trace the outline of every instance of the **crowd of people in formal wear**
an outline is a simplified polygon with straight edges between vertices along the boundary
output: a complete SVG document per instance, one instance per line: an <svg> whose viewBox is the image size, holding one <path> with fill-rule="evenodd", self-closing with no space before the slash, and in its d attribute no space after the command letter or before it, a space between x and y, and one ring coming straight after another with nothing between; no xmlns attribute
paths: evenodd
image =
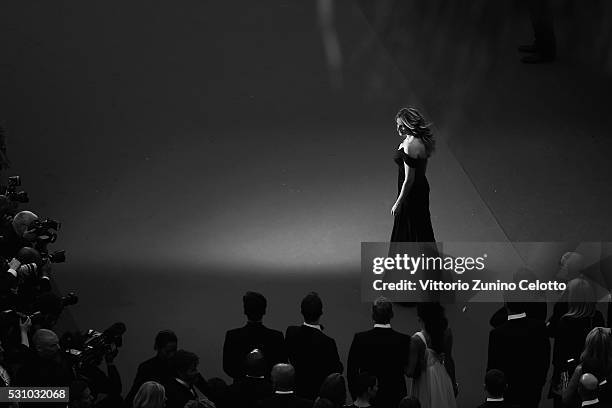
<svg viewBox="0 0 612 408"><path fill-rule="evenodd" d="M405 408L455 408L460 391L455 372L452 331L443 306L436 302L416 303L416 310L421 329L412 335L401 333L392 327L394 304L385 298L374 300L371 310L372 327L353 336L346 362L341 360L335 340L326 334L320 322L323 312L323 301L315 291L305 294L300 307L304 324L288 327L284 332L266 327L263 322L267 306L266 297L250 290L243 295L243 309L247 320L244 326L227 331L223 346L223 370L231 379L230 383L218 378L203 378L198 368L199 358L195 353L179 348L177 335L171 330L161 330L154 339L155 356L140 364L129 392L123 396L120 374L114 363L125 329L119 324L98 333L88 333L79 347L74 335L59 337L54 330L62 309L72 302L54 292L51 281L53 260L46 247L53 221L42 221L32 211L21 211L4 196L0 197L0 386L23 387L68 387L70 400L46 405L73 408L103 407L133 408L260 407L345 407L350 399L350 407ZM546 397L552 398L555 408L611 405L612 340L608 323L592 298L593 283L580 272L580 253L567 253L560 263L572 264L576 272L567 277L567 288L548 317L546 301L524 302L509 300L492 316L486 371L474 374L484 377L483 408L538 407ZM36 406L41 403L18 403L23 407Z"/></svg>

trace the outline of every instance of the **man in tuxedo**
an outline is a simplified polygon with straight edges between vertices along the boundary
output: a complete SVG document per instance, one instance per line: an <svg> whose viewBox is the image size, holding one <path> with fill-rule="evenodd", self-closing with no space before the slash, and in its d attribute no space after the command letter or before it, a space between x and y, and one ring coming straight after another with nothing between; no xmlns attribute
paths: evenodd
<svg viewBox="0 0 612 408"><path fill-rule="evenodd" d="M536 320L546 321L547 315L547 304L545 294L542 292L530 292L531 300L525 304L525 312L528 318L538 319ZM513 282L518 285L521 280L535 281L537 277L534 272L527 268L521 267L513 274ZM494 313L490 320L490 324L494 329L507 322L507 318L508 314L505 305Z"/></svg>
<svg viewBox="0 0 612 408"><path fill-rule="evenodd" d="M291 326L287 328L285 339L286 348L288 353L289 361L294 367L296 372L296 394L305 398L314 400L317 396L322 383L329 374L343 372L343 365L340 360L335 340L323 333L323 328L320 324L320 318L323 313L322 301L317 293L311 292L301 301L301 312L304 318L304 323L300 326Z"/></svg>
<svg viewBox="0 0 612 408"><path fill-rule="evenodd" d="M313 401L299 397L294 392L294 387L295 371L292 365L283 363L274 366L271 373L272 382L274 391L273 395L261 401L257 406L260 408L311 408L313 405Z"/></svg>
<svg viewBox="0 0 612 408"><path fill-rule="evenodd" d="M235 380L243 378L245 374L245 360L249 352L256 348L262 352L267 364L266 376L268 376L272 367L276 364L287 361L283 336L282 332L265 327L262 323L262 319L266 312L267 303L266 299L262 294L254 292L247 292L243 297L243 304L244 312L248 319L246 325L240 328L229 330L226 334L223 349L223 368L226 374Z"/></svg>
<svg viewBox="0 0 612 408"><path fill-rule="evenodd" d="M373 405L383 407L396 407L407 392L404 377L405 369L408 364L410 345L410 337L392 329L390 322L393 316L392 302L382 297L375 301L372 307L372 317L375 325L371 330L355 334L349 352L347 366L347 371L349 387L353 399L357 398L356 391L358 378L360 373L367 372L378 378L378 390Z"/></svg>
<svg viewBox="0 0 612 408"><path fill-rule="evenodd" d="M487 370L498 369L505 374L508 384L505 399L508 403L519 405L525 408L536 408L540 402L542 388L545 382L550 362L550 342L547 335L545 323L539 320L528 318L525 312L524 303L507 301L506 306L508 310L507 322L491 331L489 337Z"/></svg>
<svg viewBox="0 0 612 408"><path fill-rule="evenodd" d="M246 364L246 374L244 378L236 380L229 388L229 394L232 402L232 406L244 408L254 408L259 401L271 396L273 393L272 384L269 379L265 377L267 367L266 362L261 351L254 349L247 355Z"/></svg>
<svg viewBox="0 0 612 408"><path fill-rule="evenodd" d="M174 374L173 378L167 380L164 384L167 399L166 408L183 408L188 401L200 399L195 389L195 385L201 376L198 370L199 359L198 356L191 352L183 350L178 350L170 360L169 365L171 370Z"/></svg>
<svg viewBox="0 0 612 408"><path fill-rule="evenodd" d="M504 396L507 386L506 378L503 372L497 369L492 369L487 372L485 376L485 390L487 397L486 402L480 405L479 408L511 408L515 406L509 404L504 400Z"/></svg>

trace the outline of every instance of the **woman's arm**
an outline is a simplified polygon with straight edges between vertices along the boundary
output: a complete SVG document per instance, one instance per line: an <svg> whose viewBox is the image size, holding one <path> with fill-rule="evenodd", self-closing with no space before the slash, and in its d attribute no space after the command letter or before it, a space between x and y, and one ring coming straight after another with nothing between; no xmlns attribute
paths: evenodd
<svg viewBox="0 0 612 408"><path fill-rule="evenodd" d="M575 369L569 382L566 389L563 392L562 397L563 405L568 406L572 405L575 401L577 396L577 391L579 380L581 376L582 372L582 366L580 365Z"/></svg>
<svg viewBox="0 0 612 408"><path fill-rule="evenodd" d="M414 173L408 165L404 161L404 167L405 175L403 183L400 192L396 201L392 209L392 214L395 215L397 209L400 205L404 198L406 197L410 190L414 181Z"/></svg>
<svg viewBox="0 0 612 408"><path fill-rule="evenodd" d="M451 379L455 396L457 396L458 392L458 388L456 380L455 369L455 365L454 360L452 356L452 350L453 342L452 331L448 327L445 334L444 342L445 358L445 367Z"/></svg>
<svg viewBox="0 0 612 408"><path fill-rule="evenodd" d="M407 377L414 378L416 375L418 364L424 351L424 345L422 341L419 336L414 335L411 339L409 352L410 354L408 364L405 370L405 374Z"/></svg>

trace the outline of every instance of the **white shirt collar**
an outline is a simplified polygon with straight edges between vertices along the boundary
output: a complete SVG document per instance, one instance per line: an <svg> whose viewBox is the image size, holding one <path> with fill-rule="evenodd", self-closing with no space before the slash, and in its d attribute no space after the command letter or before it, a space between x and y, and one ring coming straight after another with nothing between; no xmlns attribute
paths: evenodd
<svg viewBox="0 0 612 408"><path fill-rule="evenodd" d="M582 407L591 405L599 403L599 402L598 398L596 398L591 400L585 401L582 402Z"/></svg>
<svg viewBox="0 0 612 408"><path fill-rule="evenodd" d="M509 314L507 318L508 320L508 321L516 319L524 318L526 317L526 313L524 311L523 313L513 314Z"/></svg>
<svg viewBox="0 0 612 408"><path fill-rule="evenodd" d="M303 325L309 327L314 328L320 330L322 330L321 325L316 324L318 325L309 324L305 322L304 321Z"/></svg>
<svg viewBox="0 0 612 408"><path fill-rule="evenodd" d="M266 378L263 376L256 376L248 375L247 373L246 377L248 378L261 379Z"/></svg>
<svg viewBox="0 0 612 408"><path fill-rule="evenodd" d="M504 398L503 397L499 398L493 398L487 397L486 401L489 402L500 402L504 401Z"/></svg>
<svg viewBox="0 0 612 408"><path fill-rule="evenodd" d="M599 383L599 387L600 386L607 384L607 380L605 379Z"/></svg>
<svg viewBox="0 0 612 408"><path fill-rule="evenodd" d="M389 328L389 329L391 328L391 324L374 324L374 328Z"/></svg>
<svg viewBox="0 0 612 408"><path fill-rule="evenodd" d="M180 378L176 378L174 379L182 385L190 389L191 389L191 386L187 383L181 379Z"/></svg>
<svg viewBox="0 0 612 408"><path fill-rule="evenodd" d="M275 394L279 394L284 395L293 394L294 392L293 390L287 391L282 391L279 390L275 391Z"/></svg>

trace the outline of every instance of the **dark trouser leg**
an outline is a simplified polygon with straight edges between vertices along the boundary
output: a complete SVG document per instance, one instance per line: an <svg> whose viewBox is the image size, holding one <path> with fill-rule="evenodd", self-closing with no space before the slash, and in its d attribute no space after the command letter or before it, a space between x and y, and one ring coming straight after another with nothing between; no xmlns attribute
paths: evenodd
<svg viewBox="0 0 612 408"><path fill-rule="evenodd" d="M528 0L530 16L534 32L535 40L534 44L540 53L545 56L554 58L556 55L556 41L553 26L553 16L549 0Z"/></svg>

